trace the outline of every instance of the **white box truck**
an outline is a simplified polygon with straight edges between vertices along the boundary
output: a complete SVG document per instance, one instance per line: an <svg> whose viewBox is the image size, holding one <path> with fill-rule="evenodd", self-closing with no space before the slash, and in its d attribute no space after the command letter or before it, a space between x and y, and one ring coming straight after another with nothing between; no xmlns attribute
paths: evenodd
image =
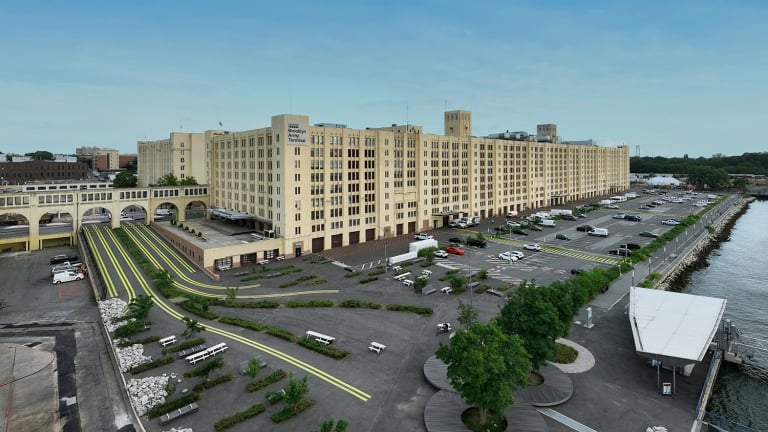
<svg viewBox="0 0 768 432"><path fill-rule="evenodd" d="M549 212L551 216L553 216L572 215L573 211L569 209L551 209Z"/></svg>
<svg viewBox="0 0 768 432"><path fill-rule="evenodd" d="M539 223L539 225L547 227L555 227L556 225L556 221L551 219L542 219Z"/></svg>

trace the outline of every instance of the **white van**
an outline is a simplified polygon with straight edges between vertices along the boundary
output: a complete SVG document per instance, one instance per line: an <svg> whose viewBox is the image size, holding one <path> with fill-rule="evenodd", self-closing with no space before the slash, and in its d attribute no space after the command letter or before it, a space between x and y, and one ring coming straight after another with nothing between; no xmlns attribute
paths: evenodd
<svg viewBox="0 0 768 432"><path fill-rule="evenodd" d="M85 275L81 273L77 273L73 271L64 271L66 272L55 273L53 276L53 284L59 284L63 282L68 282L77 280L81 280L85 278Z"/></svg>
<svg viewBox="0 0 768 432"><path fill-rule="evenodd" d="M587 233L590 235L595 236L609 237L609 233L607 229L605 228L595 228L591 231Z"/></svg>
<svg viewBox="0 0 768 432"><path fill-rule="evenodd" d="M549 227L555 227L556 225L556 221L551 219L543 219L538 223L542 226Z"/></svg>
<svg viewBox="0 0 768 432"><path fill-rule="evenodd" d="M155 212L155 216L168 216L172 215L172 211L169 209L157 209Z"/></svg>

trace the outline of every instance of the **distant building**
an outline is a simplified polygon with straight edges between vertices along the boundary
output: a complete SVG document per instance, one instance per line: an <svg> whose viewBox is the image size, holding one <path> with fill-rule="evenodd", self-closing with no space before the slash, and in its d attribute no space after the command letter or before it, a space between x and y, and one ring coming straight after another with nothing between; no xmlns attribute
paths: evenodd
<svg viewBox="0 0 768 432"><path fill-rule="evenodd" d="M0 180L4 184L22 184L33 181L49 181L81 180L87 178L87 164L80 162L35 161L27 161L18 162L0 162Z"/></svg>
<svg viewBox="0 0 768 432"><path fill-rule="evenodd" d="M138 158L143 162L139 164L138 179L138 185L142 187L157 184L164 175L172 174L179 180L183 180L189 177L194 177L198 184L209 184L208 166L209 146L214 135L227 136L231 138L234 135L227 131L207 131L203 133L192 133L172 132L168 139L152 141L141 141L137 142L138 152ZM246 155L236 154L239 161L244 162ZM245 149L245 140L241 145Z"/></svg>

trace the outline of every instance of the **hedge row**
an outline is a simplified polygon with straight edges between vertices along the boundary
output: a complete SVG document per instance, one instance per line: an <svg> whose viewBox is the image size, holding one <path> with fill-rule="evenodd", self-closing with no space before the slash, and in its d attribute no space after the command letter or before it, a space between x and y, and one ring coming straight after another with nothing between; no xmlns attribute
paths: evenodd
<svg viewBox="0 0 768 432"><path fill-rule="evenodd" d="M381 308L381 305L376 303L364 301L353 299L349 299L341 302L338 306L345 308L364 308L373 309L377 310Z"/></svg>
<svg viewBox="0 0 768 432"><path fill-rule="evenodd" d="M265 300L260 301L250 301L246 302L230 301L221 302L216 305L225 307L236 308L247 308L262 309L279 308L281 303Z"/></svg>
<svg viewBox="0 0 768 432"><path fill-rule="evenodd" d="M284 370L279 369L274 372L268 376L260 380L251 382L246 386L246 390L250 392L254 392L259 390L271 384L279 381L285 378L287 374Z"/></svg>
<svg viewBox="0 0 768 432"><path fill-rule="evenodd" d="M363 274L363 272L359 271L355 271L353 272L348 273L343 277L347 278L351 278L359 276Z"/></svg>
<svg viewBox="0 0 768 432"><path fill-rule="evenodd" d="M311 339L303 339L298 340L297 344L306 348L310 349L319 353L335 359L341 359L345 358L348 354L348 352L336 348L330 345L323 344Z"/></svg>
<svg viewBox="0 0 768 432"><path fill-rule="evenodd" d="M386 307L387 310L392 311L409 312L418 314L424 316L429 317L433 315L433 311L431 308L425 307L414 306L393 304L388 304Z"/></svg>
<svg viewBox="0 0 768 432"><path fill-rule="evenodd" d="M147 412L147 416L149 419L153 419L171 411L181 408L199 400L201 395L193 392L179 398L165 402L152 408Z"/></svg>
<svg viewBox="0 0 768 432"><path fill-rule="evenodd" d="M149 329L149 322L142 320L135 320L116 328L113 333L116 338L127 338Z"/></svg>
<svg viewBox="0 0 768 432"><path fill-rule="evenodd" d="M186 311L198 316L211 320L216 320L220 316L213 312L209 311L205 311L202 309L195 303L189 300L186 300L181 302L177 303L178 306Z"/></svg>
<svg viewBox="0 0 768 432"><path fill-rule="evenodd" d="M332 300L312 300L310 301L289 301L285 303L285 307L292 308L317 307L334 307L335 305Z"/></svg>
<svg viewBox="0 0 768 432"><path fill-rule="evenodd" d="M229 428L237 424L263 413L266 409L263 404L259 403L244 411L238 412L230 416L222 418L214 424L215 431L219 432Z"/></svg>
<svg viewBox="0 0 768 432"><path fill-rule="evenodd" d="M219 322L253 330L258 331L262 331L267 327L263 324L243 319L233 317L223 316L219 318Z"/></svg>
<svg viewBox="0 0 768 432"><path fill-rule="evenodd" d="M228 382L234 379L234 376L231 374L225 374L227 375L222 375L215 378L211 380L207 380L202 382L198 384L193 387L193 392L200 393L215 386L223 383Z"/></svg>
<svg viewBox="0 0 768 432"><path fill-rule="evenodd" d="M223 358L217 358L206 361L199 366L183 374L184 377L189 378L197 376L207 376L212 371L217 368L223 367L224 363Z"/></svg>
<svg viewBox="0 0 768 432"><path fill-rule="evenodd" d="M175 358L171 356L168 356L155 360L137 365L130 369L129 372L135 375L157 367L163 366L171 363L175 361Z"/></svg>
<svg viewBox="0 0 768 432"><path fill-rule="evenodd" d="M370 276L366 278L360 280L359 283L363 284L371 282L378 280L378 277L374 276Z"/></svg>
<svg viewBox="0 0 768 432"><path fill-rule="evenodd" d="M279 423L286 420L291 419L315 404L316 402L315 400L309 397L305 397L296 404L292 406L286 407L282 410L272 415L271 418L274 423Z"/></svg>
<svg viewBox="0 0 768 432"><path fill-rule="evenodd" d="M291 342L295 342L298 337L291 332L287 330L278 327L272 326L268 326L264 331L268 334Z"/></svg>

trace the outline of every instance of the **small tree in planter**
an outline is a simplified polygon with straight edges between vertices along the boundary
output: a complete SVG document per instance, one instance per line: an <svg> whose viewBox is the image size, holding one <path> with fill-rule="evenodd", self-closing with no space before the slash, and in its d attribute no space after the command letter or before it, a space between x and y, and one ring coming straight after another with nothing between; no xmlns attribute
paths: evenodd
<svg viewBox="0 0 768 432"><path fill-rule="evenodd" d="M197 237L201 238L203 234L201 231L198 231L197 233Z"/></svg>

